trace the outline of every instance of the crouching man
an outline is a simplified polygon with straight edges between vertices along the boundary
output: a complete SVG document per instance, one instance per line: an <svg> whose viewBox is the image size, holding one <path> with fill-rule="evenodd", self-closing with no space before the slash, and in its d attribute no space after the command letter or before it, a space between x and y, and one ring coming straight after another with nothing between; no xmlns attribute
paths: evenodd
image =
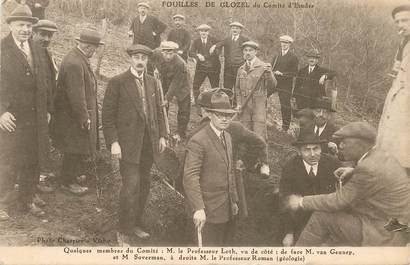
<svg viewBox="0 0 410 265"><path fill-rule="evenodd" d="M152 50L146 46L138 44L134 44L127 49L131 66L127 71L112 78L108 84L104 99L102 112L103 128L107 147L111 149L112 159L120 159L120 173L122 177L122 187L120 193L119 226L118 243L123 246L129 244L129 236L135 235L143 240L151 236L141 228L141 219L150 188L150 172L155 154L164 150L166 146L166 132L164 119L160 106L160 97L155 79L146 73L147 62Z"/></svg>

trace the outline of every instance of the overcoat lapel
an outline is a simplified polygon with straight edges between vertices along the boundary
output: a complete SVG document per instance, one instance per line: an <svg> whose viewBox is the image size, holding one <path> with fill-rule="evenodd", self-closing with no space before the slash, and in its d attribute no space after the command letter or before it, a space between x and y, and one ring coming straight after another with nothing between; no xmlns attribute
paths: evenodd
<svg viewBox="0 0 410 265"><path fill-rule="evenodd" d="M222 143L210 126L209 124L207 127L207 132L215 148L218 152L228 167L229 163L226 151L225 150ZM226 142L228 142L227 140Z"/></svg>
<svg viewBox="0 0 410 265"><path fill-rule="evenodd" d="M142 98L138 89L137 88L134 78L129 69L126 75L125 86L125 90L132 100L137 111L141 116L141 117L145 119L143 112L142 99Z"/></svg>
<svg viewBox="0 0 410 265"><path fill-rule="evenodd" d="M11 34L6 38L8 38L7 42L8 48L9 46L9 51L13 53L15 58L17 58L18 61L25 66L26 69L30 69L31 74L33 74L33 69L30 67L26 57L25 56L21 50L17 47ZM32 44L30 47L32 55L33 56ZM34 65L34 58L33 60L33 67Z"/></svg>

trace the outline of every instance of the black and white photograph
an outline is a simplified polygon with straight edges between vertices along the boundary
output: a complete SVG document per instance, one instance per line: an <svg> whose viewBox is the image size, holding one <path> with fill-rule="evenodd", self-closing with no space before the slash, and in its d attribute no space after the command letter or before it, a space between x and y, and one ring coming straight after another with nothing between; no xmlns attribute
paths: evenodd
<svg viewBox="0 0 410 265"><path fill-rule="evenodd" d="M187 0L1 0L0 119L0 265L63 264L381 264L410 265L410 0Z"/></svg>

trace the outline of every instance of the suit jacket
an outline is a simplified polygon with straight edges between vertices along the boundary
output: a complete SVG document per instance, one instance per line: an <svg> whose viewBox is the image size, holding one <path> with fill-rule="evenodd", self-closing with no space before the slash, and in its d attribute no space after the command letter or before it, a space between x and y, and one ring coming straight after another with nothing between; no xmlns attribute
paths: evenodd
<svg viewBox="0 0 410 265"><path fill-rule="evenodd" d="M13 114L16 119L16 130L10 133L0 130L1 162L7 161L7 164L23 165L40 163L40 165L44 165L48 162L49 146L47 117L49 96L49 84L46 80L47 73L46 60L41 47L29 40L29 44L31 51L33 62L33 68L31 68L23 52L19 49L11 34L1 40L1 54L0 93L0 115L6 112Z"/></svg>
<svg viewBox="0 0 410 265"><path fill-rule="evenodd" d="M331 79L334 78L335 74L334 72L328 69L316 65L313 71L309 75L309 65L299 70L296 81L295 86L294 94L293 94L296 99L298 109L309 108L313 108L316 98L326 97L326 93L324 85L319 84L319 80L322 75L327 75L327 79Z"/></svg>
<svg viewBox="0 0 410 265"><path fill-rule="evenodd" d="M178 44L179 46L179 51L182 51L181 57L185 60L187 60L188 54L189 49L191 44L191 36L189 32L184 28L179 28L181 29L173 29L168 33L168 37L167 39L168 41L172 41Z"/></svg>
<svg viewBox="0 0 410 265"><path fill-rule="evenodd" d="M272 62L273 72L278 71L282 72L286 76L275 75L278 82L277 86L280 93L291 93L293 81L293 77L297 75L298 71L298 60L296 56L289 50L283 57L281 52L273 58Z"/></svg>
<svg viewBox="0 0 410 265"><path fill-rule="evenodd" d="M191 215L197 210L204 209L209 223L224 223L230 220L231 216L231 203L238 203L238 196L233 171L233 162L231 137L229 133L225 131L226 146L226 150L218 137L209 125L207 125L192 137L187 144L187 148L184 169L183 183L188 209L188 214Z"/></svg>
<svg viewBox="0 0 410 265"><path fill-rule="evenodd" d="M174 96L180 101L184 99L190 95L190 79L188 70L187 65L183 59L178 55L176 54L170 62L166 62L160 50L156 49L151 57L152 62L158 70L161 76L161 80L165 96L165 97L169 102Z"/></svg>
<svg viewBox="0 0 410 265"><path fill-rule="evenodd" d="M136 84L134 75L129 70L114 77L108 82L104 98L102 112L102 117L103 131L108 149L112 143L118 141L121 148L123 160L132 163L139 163L143 146L145 133L148 132L151 139L153 153L158 154L158 141L159 137L166 137L166 132L163 113L160 106L160 97L156 81L153 77L147 74L144 75L144 86L147 109L144 115L142 98Z"/></svg>
<svg viewBox="0 0 410 265"><path fill-rule="evenodd" d="M333 174L336 169L340 167L340 162L336 159L326 154L322 154L318 166L317 177L311 178L305 168L302 157L298 155L293 158L286 163L282 171L282 176L280 182L280 192L283 197L291 194L297 194L303 196L321 194L327 194L335 191L336 179ZM311 211L302 212L304 211L300 211L293 214L286 213L281 220L284 227L284 233L294 233L298 237L311 216Z"/></svg>
<svg viewBox="0 0 410 265"><path fill-rule="evenodd" d="M239 47L239 48L234 49L232 40L232 36L227 37L227 38L217 43L216 46L217 51L220 55L222 47L224 48L224 53L225 63L224 67L227 68L234 66L238 67L242 65L244 62L242 48L241 46L244 42L249 41L249 38L241 34L236 42Z"/></svg>
<svg viewBox="0 0 410 265"><path fill-rule="evenodd" d="M383 111L378 127L377 146L382 149L385 150L398 159L400 163L403 167L410 168L410 156L409 152L410 148L410 137L408 136L410 129L410 57L410 43L409 41L403 50L402 62L395 62L398 66L398 73L389 91L385 100Z"/></svg>
<svg viewBox="0 0 410 265"><path fill-rule="evenodd" d="M51 124L53 139L57 148L66 153L89 155L94 155L98 146L98 118L97 97L96 93L97 89L97 82L88 60L82 52L78 48L74 48L64 57L60 67L60 71L57 82L57 87L54 102L54 113ZM88 119L91 121L91 129L88 131L81 126L86 123Z"/></svg>
<svg viewBox="0 0 410 265"><path fill-rule="evenodd" d="M325 143L323 143L322 146L322 152L325 153L329 154L330 152L329 148L328 147L328 143L327 142L333 142L332 137L333 135L339 128L336 127L333 122L328 121L324 129L320 135L319 134L319 138L320 140L324 140L328 141ZM315 133L315 128L314 124L311 128L311 132L314 133Z"/></svg>
<svg viewBox="0 0 410 265"><path fill-rule="evenodd" d="M190 51L190 57L191 57L195 58L197 62L196 67L196 71L212 71L219 72L220 68L220 64L219 59L216 53L211 54L210 55L209 50L217 41L216 39L210 36L209 35L207 41L206 45L203 44L201 38L198 38L194 40L191 46ZM201 62L198 58L197 54L200 54L205 57L205 61Z"/></svg>
<svg viewBox="0 0 410 265"><path fill-rule="evenodd" d="M344 185L342 189L330 194L307 196L303 198L303 209L311 211L321 211L330 212L347 211L356 216L362 221L362 246L405 246L408 239L407 233L396 233L385 230L383 226L388 222L390 218L397 218L400 223L408 224L410 220L410 179L397 160L384 151L373 148L357 165L350 180Z"/></svg>
<svg viewBox="0 0 410 265"><path fill-rule="evenodd" d="M151 15L147 15L147 16L143 23L140 22L139 16L135 17L130 25L130 29L133 33L133 44L141 44L149 47L152 49L159 47L161 41L160 34L164 32L167 26L157 18ZM157 34L154 37L153 33Z"/></svg>

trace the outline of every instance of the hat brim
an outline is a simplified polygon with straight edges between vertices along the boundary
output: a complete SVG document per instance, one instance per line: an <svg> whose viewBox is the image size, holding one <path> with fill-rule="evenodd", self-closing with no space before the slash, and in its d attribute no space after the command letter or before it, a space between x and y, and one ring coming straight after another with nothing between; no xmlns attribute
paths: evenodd
<svg viewBox="0 0 410 265"><path fill-rule="evenodd" d="M298 146L310 144L320 144L327 143L327 141L325 140L319 140L315 141L296 141L291 144L294 146Z"/></svg>
<svg viewBox="0 0 410 265"><path fill-rule="evenodd" d="M203 107L206 111L218 112L222 113L233 114L237 113L239 111L232 109L215 109L211 108Z"/></svg>
<svg viewBox="0 0 410 265"><path fill-rule="evenodd" d="M76 37L75 40L77 40L79 42L89 44L100 45L104 45L106 44L102 41L98 42L98 43L90 41L84 40L78 37Z"/></svg>
<svg viewBox="0 0 410 265"><path fill-rule="evenodd" d="M8 24L12 22L13 21L28 21L33 23L33 24L37 23L39 19L35 17L21 16L10 16L6 18L6 23L8 23Z"/></svg>

